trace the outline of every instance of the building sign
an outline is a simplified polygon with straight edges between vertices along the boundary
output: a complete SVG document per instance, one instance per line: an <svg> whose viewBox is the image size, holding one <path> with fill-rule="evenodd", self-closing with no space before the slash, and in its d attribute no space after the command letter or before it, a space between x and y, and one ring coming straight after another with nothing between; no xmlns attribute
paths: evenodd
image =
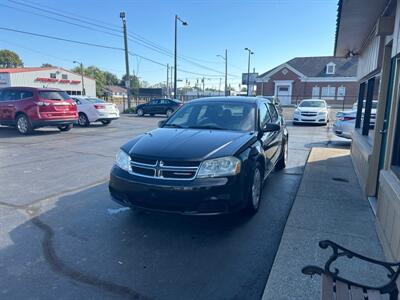
<svg viewBox="0 0 400 300"><path fill-rule="evenodd" d="M57 82L63 84L79 84L82 82L78 80L56 79L57 78L46 78L38 77L34 80L40 82L48 82L55 83Z"/></svg>
<svg viewBox="0 0 400 300"><path fill-rule="evenodd" d="M243 85L247 85L249 80L249 84L251 85L255 85L256 83L256 78L258 77L258 73L249 73L249 75L248 77L248 73L242 73L242 83Z"/></svg>

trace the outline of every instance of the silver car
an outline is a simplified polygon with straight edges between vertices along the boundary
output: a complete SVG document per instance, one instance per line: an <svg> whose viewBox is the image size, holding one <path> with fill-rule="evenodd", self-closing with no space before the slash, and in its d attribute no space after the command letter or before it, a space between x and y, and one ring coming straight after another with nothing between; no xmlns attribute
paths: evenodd
<svg viewBox="0 0 400 300"><path fill-rule="evenodd" d="M355 125L357 110L357 103L354 103L352 109L353 110L338 112L336 115L336 120L333 126L333 130L336 135L343 138L351 139L352 134L355 129ZM370 129L373 129L375 125L376 115L376 110L378 101L373 100L371 113L370 125ZM362 119L364 114L365 108L365 101L364 99L363 104Z"/></svg>

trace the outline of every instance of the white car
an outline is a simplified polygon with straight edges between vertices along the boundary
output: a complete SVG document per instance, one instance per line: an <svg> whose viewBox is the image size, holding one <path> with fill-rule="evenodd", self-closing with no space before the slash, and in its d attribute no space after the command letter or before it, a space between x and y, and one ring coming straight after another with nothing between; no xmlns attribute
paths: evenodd
<svg viewBox="0 0 400 300"><path fill-rule="evenodd" d="M352 134L355 129L355 125L357 110L357 103L354 103L352 109L353 110L338 112L336 115L336 120L333 126L333 130L336 135L343 138L351 139ZM378 101L373 100L372 104L370 124L370 129L374 129L376 117L376 112ZM365 99L363 102L362 119L365 109Z"/></svg>
<svg viewBox="0 0 400 300"><path fill-rule="evenodd" d="M79 118L78 119L78 124L81 126L89 126L91 122L100 122L105 125L110 124L112 120L115 120L119 118L119 111L116 105L112 103L109 103L101 99L92 97L80 96L73 96L72 99L76 102L78 109Z"/></svg>
<svg viewBox="0 0 400 300"><path fill-rule="evenodd" d="M325 100L317 99L306 99L301 101L299 105L296 108L293 115L293 124L295 125L299 123L309 123L322 124L326 125L329 121L329 115L328 106Z"/></svg>

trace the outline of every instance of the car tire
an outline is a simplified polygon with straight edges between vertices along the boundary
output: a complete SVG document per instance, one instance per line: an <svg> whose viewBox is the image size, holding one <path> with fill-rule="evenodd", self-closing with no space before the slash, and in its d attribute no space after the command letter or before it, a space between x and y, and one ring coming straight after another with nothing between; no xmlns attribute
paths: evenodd
<svg viewBox="0 0 400 300"><path fill-rule="evenodd" d="M90 122L87 116L83 113L79 113L78 120L78 125L84 127L88 127L90 124Z"/></svg>
<svg viewBox="0 0 400 300"><path fill-rule="evenodd" d="M32 133L34 129L28 117L25 114L21 114L17 116L16 121L16 127L18 132L23 135L28 135Z"/></svg>
<svg viewBox="0 0 400 300"><path fill-rule="evenodd" d="M61 132L65 132L69 131L73 128L73 124L70 124L66 125L58 126L58 128Z"/></svg>
<svg viewBox="0 0 400 300"><path fill-rule="evenodd" d="M294 126L298 125L298 122L293 121L292 124Z"/></svg>
<svg viewBox="0 0 400 300"><path fill-rule="evenodd" d="M166 114L166 115L168 118L173 114L173 110L172 109L167 109Z"/></svg>
<svg viewBox="0 0 400 300"><path fill-rule="evenodd" d="M250 215L254 215L258 210L260 205L262 191L263 183L263 174L261 166L259 162L257 162L253 172L253 176L250 182L248 196L248 202L246 210Z"/></svg>
<svg viewBox="0 0 400 300"><path fill-rule="evenodd" d="M101 120L101 123L106 126L110 124L111 122L111 120Z"/></svg>
<svg viewBox="0 0 400 300"><path fill-rule="evenodd" d="M283 143L282 151L279 159L276 165L275 164L275 169L277 170L281 170L285 168L287 164L288 154L288 141L286 140L284 140Z"/></svg>
<svg viewBox="0 0 400 300"><path fill-rule="evenodd" d="M144 112L143 109L139 109L141 108L137 109L137 116L141 117L144 116Z"/></svg>

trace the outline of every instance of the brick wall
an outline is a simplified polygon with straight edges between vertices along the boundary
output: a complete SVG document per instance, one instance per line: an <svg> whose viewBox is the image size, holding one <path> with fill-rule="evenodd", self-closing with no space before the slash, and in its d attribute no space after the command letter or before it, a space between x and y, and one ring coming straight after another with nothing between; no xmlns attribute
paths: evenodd
<svg viewBox="0 0 400 300"><path fill-rule="evenodd" d="M312 91L314 86L318 86L320 89L320 94L319 98L322 98L322 87L334 87L337 96L338 91L338 87L345 87L345 95L344 100L330 99L326 99L329 104L339 106L345 104L345 106L349 106L356 102L358 93L359 86L359 82L302 82L297 74L288 69L282 69L271 76L267 82L261 83L257 83L257 95L273 96L275 92L275 81L280 80L292 80L292 104L296 104L303 99L312 98Z"/></svg>

